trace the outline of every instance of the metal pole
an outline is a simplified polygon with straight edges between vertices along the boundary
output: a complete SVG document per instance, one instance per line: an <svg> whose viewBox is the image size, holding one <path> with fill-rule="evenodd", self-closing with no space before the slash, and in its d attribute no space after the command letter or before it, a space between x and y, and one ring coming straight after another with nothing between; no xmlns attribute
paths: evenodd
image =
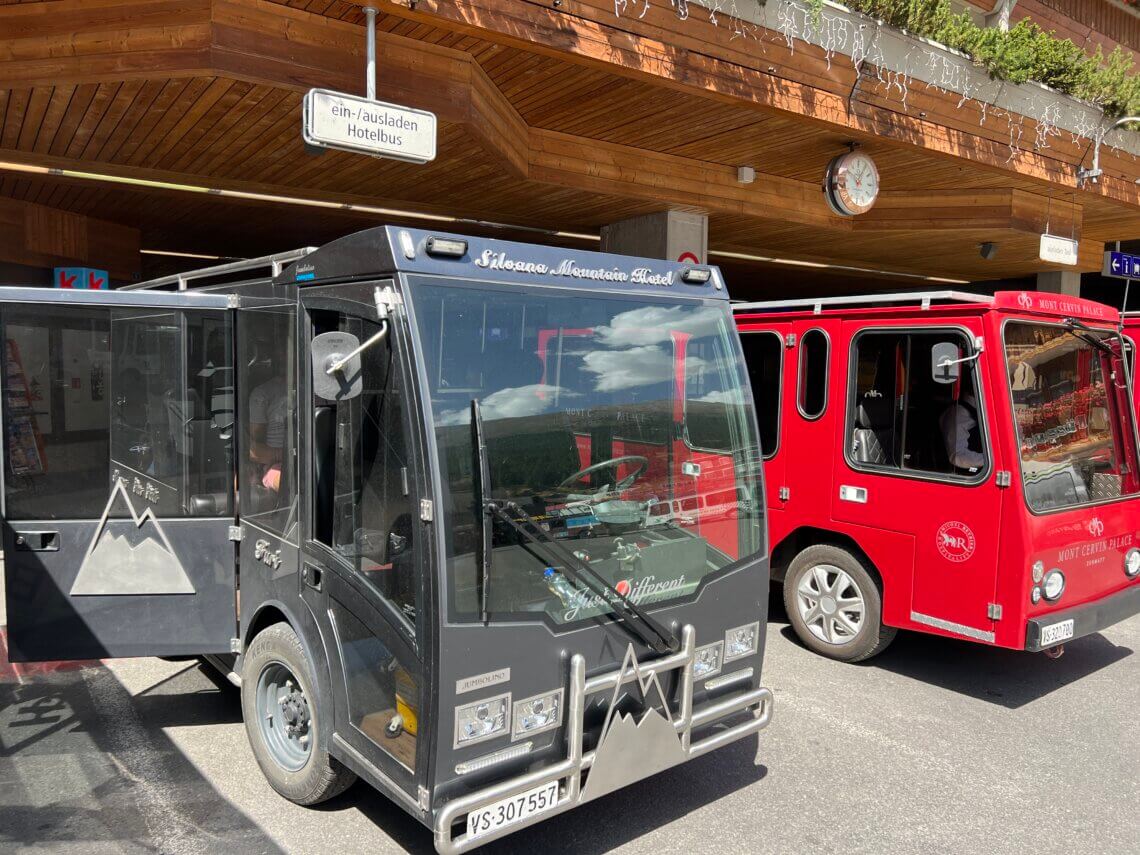
<svg viewBox="0 0 1140 855"><path fill-rule="evenodd" d="M376 21L377 9L372 6L364 7L366 22L366 97L372 101L376 101Z"/></svg>

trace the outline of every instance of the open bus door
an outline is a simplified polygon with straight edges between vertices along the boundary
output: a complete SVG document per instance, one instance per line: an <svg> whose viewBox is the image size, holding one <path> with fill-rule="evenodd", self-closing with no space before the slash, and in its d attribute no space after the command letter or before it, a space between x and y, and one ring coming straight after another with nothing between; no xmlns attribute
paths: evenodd
<svg viewBox="0 0 1140 855"><path fill-rule="evenodd" d="M0 330L3 336L3 538L10 659L20 661L230 652L236 628L234 543L229 539L233 518L233 335L229 298L222 295L150 292L95 292L0 288Z"/></svg>

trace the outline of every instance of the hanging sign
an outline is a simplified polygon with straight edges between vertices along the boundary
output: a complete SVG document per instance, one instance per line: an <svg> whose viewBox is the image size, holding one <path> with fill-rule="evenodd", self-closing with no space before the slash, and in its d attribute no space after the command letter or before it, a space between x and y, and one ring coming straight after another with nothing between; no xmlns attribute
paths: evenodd
<svg viewBox="0 0 1140 855"><path fill-rule="evenodd" d="M1140 255L1114 251L1104 253L1102 276L1126 279L1140 278Z"/></svg>
<svg viewBox="0 0 1140 855"><path fill-rule="evenodd" d="M54 268L53 282L54 288L67 289L107 290L109 286L109 277L107 271L80 267L70 267L66 268Z"/></svg>
<svg viewBox="0 0 1140 855"><path fill-rule="evenodd" d="M1040 237L1039 258L1044 261L1067 265L1076 265L1078 261L1078 241L1071 239L1043 233Z"/></svg>
<svg viewBox="0 0 1140 855"><path fill-rule="evenodd" d="M419 163L430 162L436 155L437 121L434 113L328 90L311 89L303 100L303 140L309 145Z"/></svg>

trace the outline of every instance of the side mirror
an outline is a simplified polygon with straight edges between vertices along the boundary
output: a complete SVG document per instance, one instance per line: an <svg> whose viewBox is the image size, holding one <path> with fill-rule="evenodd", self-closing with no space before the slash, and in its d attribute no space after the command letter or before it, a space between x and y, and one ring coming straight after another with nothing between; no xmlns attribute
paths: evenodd
<svg viewBox="0 0 1140 855"><path fill-rule="evenodd" d="M952 384L959 379L961 371L960 367L962 360L959 356L959 346L952 342L938 342L933 345L931 353L932 378L935 382L943 384Z"/></svg>
<svg viewBox="0 0 1140 855"><path fill-rule="evenodd" d="M348 400L361 394L363 387L361 361L359 353L360 343L357 337L349 333L337 331L330 331L314 336L311 346L311 355L313 390L316 395L325 400L336 401Z"/></svg>

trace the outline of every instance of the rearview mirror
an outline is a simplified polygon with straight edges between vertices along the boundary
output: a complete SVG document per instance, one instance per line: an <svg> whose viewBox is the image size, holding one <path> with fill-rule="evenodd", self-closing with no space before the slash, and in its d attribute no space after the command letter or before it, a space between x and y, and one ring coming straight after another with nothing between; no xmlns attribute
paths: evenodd
<svg viewBox="0 0 1140 855"><path fill-rule="evenodd" d="M960 365L962 361L959 356L959 346L952 342L937 342L932 347L932 378L936 383L949 384L956 382L960 376Z"/></svg>
<svg viewBox="0 0 1140 855"><path fill-rule="evenodd" d="M360 348L359 338L349 333L338 331L330 331L314 336L311 346L311 355L313 390L318 397L331 401L339 401L351 399L362 393L362 375L360 354L354 352Z"/></svg>

